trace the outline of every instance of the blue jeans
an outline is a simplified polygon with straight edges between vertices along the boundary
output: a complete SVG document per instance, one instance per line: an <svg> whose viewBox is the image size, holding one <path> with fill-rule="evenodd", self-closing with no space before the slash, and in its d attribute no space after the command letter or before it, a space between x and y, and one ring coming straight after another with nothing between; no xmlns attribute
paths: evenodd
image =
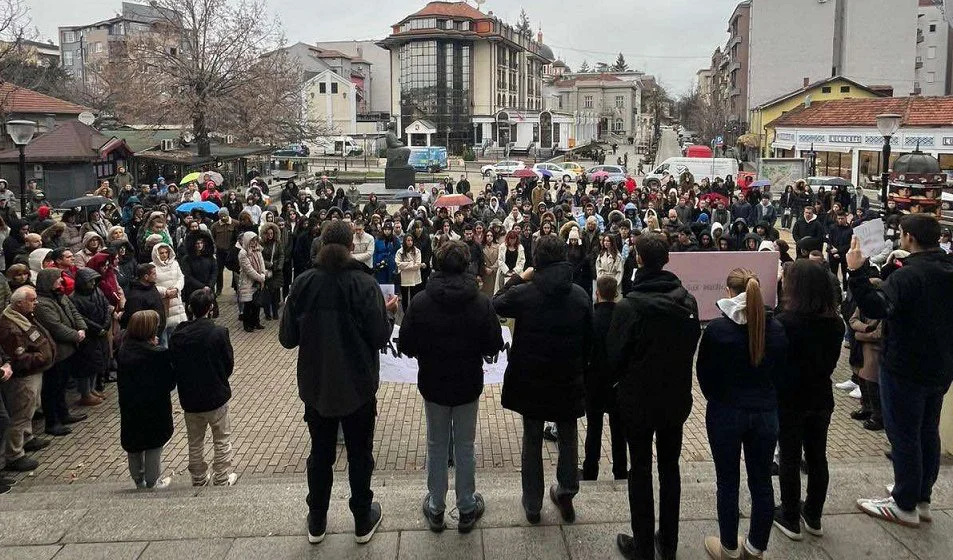
<svg viewBox="0 0 953 560"><path fill-rule="evenodd" d="M892 494L897 506L906 511L914 511L918 502L930 502L933 486L938 476L940 456L939 422L943 399L950 385L923 385L895 375L883 368L880 379L880 385L884 424L892 449L895 485Z"/></svg>
<svg viewBox="0 0 953 560"><path fill-rule="evenodd" d="M766 550L773 521L774 497L771 476L771 467L779 430L777 411L743 409L709 400L706 413L706 426L716 470L717 484L717 508L721 542L725 548L733 550L738 549L740 462L743 448L752 503L748 539L752 545L760 550Z"/></svg>
<svg viewBox="0 0 953 560"><path fill-rule="evenodd" d="M446 506L445 501L448 488L448 453L452 441L455 471L456 506L459 513L471 513L475 508L475 467L474 446L479 399L470 403L452 407L440 405L425 400L425 409L427 424L427 482L429 497L428 507L433 514L444 513Z"/></svg>

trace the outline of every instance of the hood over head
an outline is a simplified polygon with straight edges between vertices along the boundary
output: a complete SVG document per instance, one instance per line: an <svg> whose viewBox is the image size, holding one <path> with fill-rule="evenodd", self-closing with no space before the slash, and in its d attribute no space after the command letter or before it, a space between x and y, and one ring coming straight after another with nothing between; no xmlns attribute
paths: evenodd
<svg viewBox="0 0 953 560"><path fill-rule="evenodd" d="M104 242L101 236L95 232L89 231L84 234L82 243L85 250L90 240L95 238L99 240L99 244L100 250L104 246Z"/></svg>
<svg viewBox="0 0 953 560"><path fill-rule="evenodd" d="M281 234L280 227L275 223L265 223L263 221L259 227L259 236L263 243L265 235L264 235L266 231L271 230L274 232L274 241L280 244L281 238Z"/></svg>
<svg viewBox="0 0 953 560"><path fill-rule="evenodd" d="M215 247L213 239L210 233L206 230L199 229L201 230L190 232L186 237L185 247L187 256L192 257L196 257L195 248L196 242L200 239L205 242L204 250L202 256L214 256L215 252Z"/></svg>
<svg viewBox="0 0 953 560"><path fill-rule="evenodd" d="M242 234L237 243L237 246L241 249L248 251L250 243L254 240L258 239L258 234L249 231Z"/></svg>
<svg viewBox="0 0 953 560"><path fill-rule="evenodd" d="M38 248L31 252L28 258L29 266L35 277L38 272L42 270L42 262L51 251L51 249L45 248Z"/></svg>
<svg viewBox="0 0 953 560"><path fill-rule="evenodd" d="M92 293L96 286L96 281L100 279L101 275L96 271L87 267L82 267L77 272L75 282L75 290L83 294L87 294Z"/></svg>
<svg viewBox="0 0 953 560"><path fill-rule="evenodd" d="M168 266L176 262L176 255L174 249L168 244L164 242L161 242L154 245L151 252L152 257L152 261L157 267L164 266ZM169 260L165 261L162 260L159 255L159 250L164 247L168 248L170 252Z"/></svg>
<svg viewBox="0 0 953 560"><path fill-rule="evenodd" d="M38 272L36 280L36 290L38 295L45 296L49 296L54 295L52 289L54 284L57 279L62 277L62 271L54 268L52 269L43 269Z"/></svg>
<svg viewBox="0 0 953 560"><path fill-rule="evenodd" d="M775 243L769 240L762 240L759 246L758 251L777 251L777 246L776 248Z"/></svg>
<svg viewBox="0 0 953 560"><path fill-rule="evenodd" d="M719 222L715 221L716 222L712 222L710 230L713 236L715 235L716 230L719 231L723 232L725 230L724 229L723 225Z"/></svg>

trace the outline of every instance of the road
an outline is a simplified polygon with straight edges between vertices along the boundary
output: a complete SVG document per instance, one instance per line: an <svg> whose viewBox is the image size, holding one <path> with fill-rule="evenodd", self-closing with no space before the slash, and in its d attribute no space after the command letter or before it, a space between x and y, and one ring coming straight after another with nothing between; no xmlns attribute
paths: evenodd
<svg viewBox="0 0 953 560"><path fill-rule="evenodd" d="M680 157L682 154L677 135L673 129L662 129L659 147L656 156L656 160L652 168L653 170L664 161L669 158L674 157Z"/></svg>

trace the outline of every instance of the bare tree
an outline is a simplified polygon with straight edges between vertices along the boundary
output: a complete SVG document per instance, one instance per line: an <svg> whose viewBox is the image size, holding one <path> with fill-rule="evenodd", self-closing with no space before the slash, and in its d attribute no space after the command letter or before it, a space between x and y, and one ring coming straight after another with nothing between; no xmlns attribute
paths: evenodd
<svg viewBox="0 0 953 560"><path fill-rule="evenodd" d="M715 138L724 134L728 117L727 107L717 99L710 96L702 96L696 87L690 94L679 99L677 104L680 120L687 129L697 131L705 144L709 143Z"/></svg>
<svg viewBox="0 0 953 560"><path fill-rule="evenodd" d="M0 82L11 82L24 87L31 87L32 83L24 78L22 71L27 65L27 53L24 43L36 37L36 31L32 24L28 9L23 0L0 0ZM8 93L0 97L0 114L6 113Z"/></svg>

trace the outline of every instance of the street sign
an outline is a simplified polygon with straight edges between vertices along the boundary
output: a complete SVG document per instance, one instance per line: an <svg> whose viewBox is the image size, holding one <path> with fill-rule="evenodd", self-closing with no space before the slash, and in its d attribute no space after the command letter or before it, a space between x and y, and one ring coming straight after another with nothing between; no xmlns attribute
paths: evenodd
<svg viewBox="0 0 953 560"><path fill-rule="evenodd" d="M720 146L724 145L724 141L723 136L717 136L715 139L715 144L716 146Z"/></svg>

